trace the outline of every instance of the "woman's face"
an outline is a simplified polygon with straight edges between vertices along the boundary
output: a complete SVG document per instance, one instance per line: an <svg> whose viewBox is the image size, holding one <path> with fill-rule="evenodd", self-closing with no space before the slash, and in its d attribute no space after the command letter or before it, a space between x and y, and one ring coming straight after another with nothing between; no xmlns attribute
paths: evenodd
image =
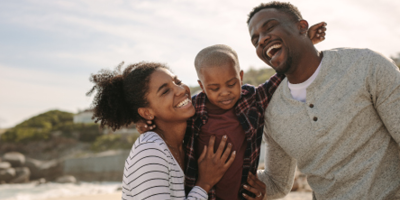
<svg viewBox="0 0 400 200"><path fill-rule="evenodd" d="M181 121L185 121L194 115L195 110L191 102L191 99L189 87L184 84L173 74L169 70L162 68L158 68L151 74L149 84L149 91L147 95L147 99L149 103L149 109L155 120L159 120L167 122Z"/></svg>

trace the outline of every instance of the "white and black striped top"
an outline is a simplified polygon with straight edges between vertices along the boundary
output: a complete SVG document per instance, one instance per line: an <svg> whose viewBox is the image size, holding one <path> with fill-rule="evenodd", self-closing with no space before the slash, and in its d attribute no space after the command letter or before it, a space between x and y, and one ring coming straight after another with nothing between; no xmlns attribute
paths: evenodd
<svg viewBox="0 0 400 200"><path fill-rule="evenodd" d="M184 187L184 173L177 162L172 155L164 141L159 135L154 132L146 132L139 137L134 144L125 164L122 188L122 200L135 199L146 200L157 199L208 199L207 192L200 187L194 187L190 192L186 198Z"/></svg>

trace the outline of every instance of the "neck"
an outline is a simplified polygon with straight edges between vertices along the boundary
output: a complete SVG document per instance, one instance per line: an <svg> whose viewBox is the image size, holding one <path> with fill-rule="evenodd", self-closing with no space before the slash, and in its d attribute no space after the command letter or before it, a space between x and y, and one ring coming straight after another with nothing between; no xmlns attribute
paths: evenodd
<svg viewBox="0 0 400 200"><path fill-rule="evenodd" d="M187 123L186 121L182 122L162 122L155 120L155 124L157 125L156 129L154 131L160 135L165 141L170 148L179 149L177 150L182 150L183 141L184 137L186 131Z"/></svg>
<svg viewBox="0 0 400 200"><path fill-rule="evenodd" d="M297 62L292 63L292 70L289 72L285 74L288 79L289 83L296 84L304 82L309 78L311 77L318 67L322 59L322 53L318 52L315 48L316 47L312 46L312 50L301 53L298 57L299 57L297 61Z"/></svg>

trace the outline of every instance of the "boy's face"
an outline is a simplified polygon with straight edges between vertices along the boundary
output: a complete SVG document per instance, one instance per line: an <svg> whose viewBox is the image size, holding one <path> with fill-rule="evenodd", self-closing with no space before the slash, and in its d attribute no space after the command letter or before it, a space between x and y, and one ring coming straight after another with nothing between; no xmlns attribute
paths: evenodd
<svg viewBox="0 0 400 200"><path fill-rule="evenodd" d="M225 110L228 110L234 107L234 106L239 99L241 95L241 88L243 77L243 71L237 71L236 67L234 62L226 62L228 63L219 66L215 66L203 67L200 71L198 83L202 89L206 94L208 99L211 104Z"/></svg>

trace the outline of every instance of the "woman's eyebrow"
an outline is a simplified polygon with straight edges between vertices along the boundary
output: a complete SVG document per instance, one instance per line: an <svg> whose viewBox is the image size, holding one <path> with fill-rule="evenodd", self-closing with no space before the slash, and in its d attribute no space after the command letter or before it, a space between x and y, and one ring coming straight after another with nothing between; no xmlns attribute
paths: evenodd
<svg viewBox="0 0 400 200"><path fill-rule="evenodd" d="M169 84L165 83L159 87L157 91L157 93L162 89L168 85Z"/></svg>

